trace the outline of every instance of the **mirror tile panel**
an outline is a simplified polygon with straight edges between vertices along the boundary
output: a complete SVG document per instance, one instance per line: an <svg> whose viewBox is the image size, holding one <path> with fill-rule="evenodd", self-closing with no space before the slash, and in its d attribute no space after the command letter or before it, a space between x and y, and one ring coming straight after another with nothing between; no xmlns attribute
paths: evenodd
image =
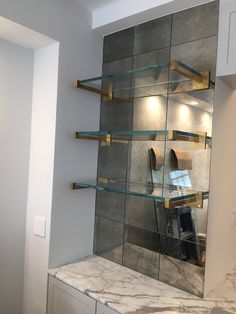
<svg viewBox="0 0 236 314"><path fill-rule="evenodd" d="M180 130L184 132L192 132L200 138L167 138L161 141L156 137L144 142L136 139L115 141L105 147L101 142L99 148L97 177L122 182L124 187L131 183L142 186L148 184L152 187L149 196L157 191L166 200L162 202L148 197L130 195L124 192L120 193L110 192L97 188L95 229L94 238L94 253L144 274L201 297L204 289L204 273L206 249L209 183L211 152L212 116L214 109L214 86L216 63L218 17L218 0L164 17L104 37L104 54L103 75L110 75L118 73L116 77L100 81L104 91L112 87L112 98L101 97L100 131L141 131L164 130ZM194 69L195 76L204 71L210 71L211 84L203 89L195 90L193 80L185 77L177 71L172 71L170 65L173 58ZM178 201L187 195L191 195L191 191L200 191L185 201ZM154 67L143 69L153 65L160 65ZM174 195L178 196L173 204ZM127 75L119 74L125 71Z"/></svg>

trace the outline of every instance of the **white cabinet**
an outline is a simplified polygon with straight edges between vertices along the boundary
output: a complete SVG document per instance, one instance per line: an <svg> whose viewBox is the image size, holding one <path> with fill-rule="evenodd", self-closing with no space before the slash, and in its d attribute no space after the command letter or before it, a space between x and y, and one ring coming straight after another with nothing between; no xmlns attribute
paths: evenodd
<svg viewBox="0 0 236 314"><path fill-rule="evenodd" d="M119 313L109 308L101 303L97 302L97 310L96 314L117 314Z"/></svg>
<svg viewBox="0 0 236 314"><path fill-rule="evenodd" d="M225 79L236 89L236 1L234 0L228 1L230 0L221 0L220 10L219 31L219 40L218 53L217 72L217 76L229 76Z"/></svg>
<svg viewBox="0 0 236 314"><path fill-rule="evenodd" d="M95 314L96 310L96 301L93 299L60 281L53 277L49 276L48 297L48 301L47 314Z"/></svg>

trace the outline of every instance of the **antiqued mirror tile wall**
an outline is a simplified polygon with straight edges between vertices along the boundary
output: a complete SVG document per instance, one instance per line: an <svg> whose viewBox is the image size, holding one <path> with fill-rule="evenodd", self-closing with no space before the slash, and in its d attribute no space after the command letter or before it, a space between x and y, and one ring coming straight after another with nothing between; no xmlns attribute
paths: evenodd
<svg viewBox="0 0 236 314"><path fill-rule="evenodd" d="M189 206L179 206L173 209L167 209L151 199L103 191L97 191L94 245L94 253L96 254L199 296L203 296L204 280L204 270L206 246L208 200L204 199L202 209ZM114 96L112 100L102 97L100 127L100 131L161 130L179 130L189 132L207 132L208 137L212 135L212 120L214 97L214 88L195 91L191 91L190 80L176 81L180 75L164 67L153 72L145 71L122 76L113 82ZM215 81L218 21L218 0L210 3L152 21L104 37L104 55L103 74L111 74L156 64L166 64L175 58L200 72L207 70L211 70L211 80ZM201 191L208 191L211 150L211 144L200 150L198 144L180 141L132 141L127 143L114 143L109 147L99 146L98 169L98 178L107 178L121 182L132 182L140 185L152 182L166 186L178 186ZM172 151L186 153L192 164L177 168ZM163 165L157 169L153 169L150 157L151 147L160 153L159 158L165 161ZM104 80L103 85L107 84Z"/></svg>

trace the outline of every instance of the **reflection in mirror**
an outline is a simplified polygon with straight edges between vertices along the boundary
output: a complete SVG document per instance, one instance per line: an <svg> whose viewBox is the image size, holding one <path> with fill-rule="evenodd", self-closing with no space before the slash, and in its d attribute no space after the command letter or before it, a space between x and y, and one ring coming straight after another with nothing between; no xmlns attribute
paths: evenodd
<svg viewBox="0 0 236 314"><path fill-rule="evenodd" d="M192 185L189 173L189 170L177 170L175 171L171 171L170 174L171 181L173 185L179 186L187 188L192 188Z"/></svg>

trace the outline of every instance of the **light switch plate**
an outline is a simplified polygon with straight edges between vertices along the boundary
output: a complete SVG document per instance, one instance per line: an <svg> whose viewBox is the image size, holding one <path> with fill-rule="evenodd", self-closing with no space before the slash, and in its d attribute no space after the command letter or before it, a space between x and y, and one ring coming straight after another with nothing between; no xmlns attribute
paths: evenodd
<svg viewBox="0 0 236 314"><path fill-rule="evenodd" d="M42 238L45 238L46 236L46 218L38 216L35 216L34 219L34 235L38 236Z"/></svg>

